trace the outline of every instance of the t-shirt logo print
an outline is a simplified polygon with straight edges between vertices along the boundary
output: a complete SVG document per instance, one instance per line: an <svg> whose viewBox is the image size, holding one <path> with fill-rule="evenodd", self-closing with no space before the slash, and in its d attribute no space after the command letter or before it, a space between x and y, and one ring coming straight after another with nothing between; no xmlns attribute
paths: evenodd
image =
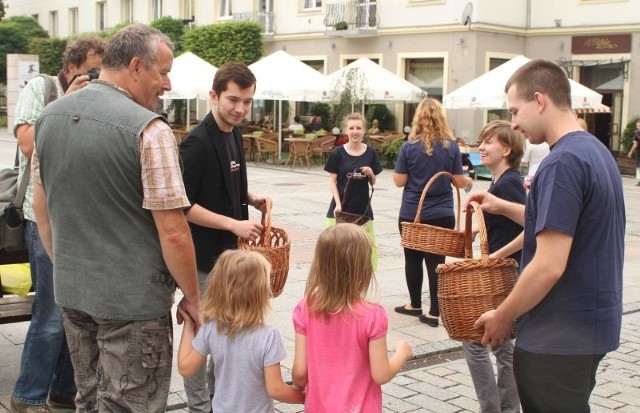
<svg viewBox="0 0 640 413"><path fill-rule="evenodd" d="M239 163L235 161L231 161L230 164L230 172L234 173L239 171L240 169L240 163Z"/></svg>
<svg viewBox="0 0 640 413"><path fill-rule="evenodd" d="M362 173L359 169L353 172L350 172L346 174L347 179L365 179L367 178L366 174Z"/></svg>

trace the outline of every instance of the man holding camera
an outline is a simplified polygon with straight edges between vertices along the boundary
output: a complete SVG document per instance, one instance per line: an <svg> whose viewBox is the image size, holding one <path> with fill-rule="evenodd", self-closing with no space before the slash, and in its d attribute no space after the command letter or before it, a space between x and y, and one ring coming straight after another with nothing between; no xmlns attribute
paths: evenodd
<svg viewBox="0 0 640 413"><path fill-rule="evenodd" d="M32 318L24 344L19 375L14 388L11 400L11 411L19 413L36 412L50 412L49 406L75 408L74 400L76 392L72 367L63 327L62 314L54 299L52 264L39 238L32 206L33 196L33 183L29 182L23 206L25 221L25 238L28 249L32 281L36 292L32 307ZM20 180L25 172L34 148L34 125L44 108L47 98L48 82L54 82L57 89L57 97L61 97L84 87L90 83L92 73L96 75L101 65L104 43L100 38L92 36L79 38L67 45L63 57L63 67L55 79L38 76L29 81L19 96L16 107L14 130L20 150Z"/></svg>

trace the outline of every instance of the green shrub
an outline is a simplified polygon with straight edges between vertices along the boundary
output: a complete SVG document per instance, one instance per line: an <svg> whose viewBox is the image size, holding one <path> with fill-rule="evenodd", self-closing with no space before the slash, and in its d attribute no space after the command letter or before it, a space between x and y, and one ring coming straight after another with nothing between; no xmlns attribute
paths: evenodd
<svg viewBox="0 0 640 413"><path fill-rule="evenodd" d="M386 142L382 145L382 151L385 156L390 157L395 159L399 153L400 149L405 141L404 139L395 139L390 141Z"/></svg>
<svg viewBox="0 0 640 413"><path fill-rule="evenodd" d="M310 115L315 116L321 116L322 120L322 128L326 130L331 130L334 126L331 121L331 106L326 103L317 102L312 104L309 109Z"/></svg>
<svg viewBox="0 0 640 413"><path fill-rule="evenodd" d="M208 25L187 29L182 37L182 47L192 52L217 67L228 61L239 61L248 64L254 63L262 57L263 42L262 35L262 27L258 22L233 21Z"/></svg>
<svg viewBox="0 0 640 413"><path fill-rule="evenodd" d="M30 39L28 47L28 52L39 56L40 73L43 73L56 76L62 67L63 56L65 48L66 48L68 39L64 38L41 38L37 37Z"/></svg>
<svg viewBox="0 0 640 413"><path fill-rule="evenodd" d="M395 117L385 104L373 104L368 106L366 116L367 125L370 127L372 123L373 119L377 119L379 123L379 129L384 132L384 131L395 130Z"/></svg>
<svg viewBox="0 0 640 413"><path fill-rule="evenodd" d="M635 133L636 127L636 123L640 120L640 116L636 116L630 120L627 124L623 132L622 137L622 143L623 147L621 150L625 152L625 153L629 151L633 143L633 137Z"/></svg>

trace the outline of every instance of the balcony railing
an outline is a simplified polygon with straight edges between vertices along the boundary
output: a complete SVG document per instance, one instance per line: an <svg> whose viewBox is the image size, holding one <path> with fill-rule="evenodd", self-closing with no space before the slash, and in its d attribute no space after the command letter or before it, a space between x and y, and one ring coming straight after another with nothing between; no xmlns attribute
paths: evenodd
<svg viewBox="0 0 640 413"><path fill-rule="evenodd" d="M263 35L274 35L274 16L273 12L243 12L241 13L233 13L233 20L240 21L254 21L259 23L263 28Z"/></svg>
<svg viewBox="0 0 640 413"><path fill-rule="evenodd" d="M341 2L333 2L326 5L326 14L324 20L325 27L340 30L367 29L377 29L379 19L377 11L377 2L374 0L365 1L361 0L350 0Z"/></svg>

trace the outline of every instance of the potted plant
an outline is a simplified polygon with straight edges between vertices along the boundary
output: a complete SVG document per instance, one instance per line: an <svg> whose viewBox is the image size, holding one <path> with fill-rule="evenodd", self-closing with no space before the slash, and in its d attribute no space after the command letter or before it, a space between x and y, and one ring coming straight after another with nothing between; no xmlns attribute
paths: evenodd
<svg viewBox="0 0 640 413"><path fill-rule="evenodd" d="M339 21L341 22L337 22L334 27L335 27L335 30L347 30L348 28L348 23L345 21Z"/></svg>
<svg viewBox="0 0 640 413"><path fill-rule="evenodd" d="M401 148L405 141L404 139L393 139L382 144L382 152L386 159L386 163L384 166L385 168L392 169L395 167L395 161Z"/></svg>

